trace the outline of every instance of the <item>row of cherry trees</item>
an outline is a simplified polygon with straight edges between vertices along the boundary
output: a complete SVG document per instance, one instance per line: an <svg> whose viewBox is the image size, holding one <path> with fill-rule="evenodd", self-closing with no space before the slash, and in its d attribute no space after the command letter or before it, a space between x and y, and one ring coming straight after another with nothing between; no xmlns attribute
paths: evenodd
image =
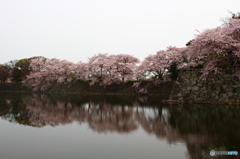
<svg viewBox="0 0 240 159"><path fill-rule="evenodd" d="M137 81L140 79L152 79L155 81L164 81L169 79L169 72L170 68L173 63L180 67L184 66L181 60L183 59L181 54L184 49L180 48L173 47L169 47L166 51L160 51L153 55L149 55L141 64L139 59L131 55L123 54L119 54L115 55L106 53L104 54L100 53L91 57L87 63L80 62L74 63L64 60L60 60L55 58L51 59L37 58L32 60L30 65L31 69L31 73L27 76L25 82L32 86L34 90L45 90L49 87L51 83L56 82L61 83L77 81L82 80L89 81L89 85L95 85L93 84L98 83L103 86L115 83L125 82L129 80L133 80Z"/></svg>
<svg viewBox="0 0 240 159"><path fill-rule="evenodd" d="M177 78L173 77L173 73L180 69L183 69L191 67L198 67L202 68L202 78L204 79L211 78L212 75L227 71L240 77L240 21L239 17L232 17L225 25L212 29L206 30L200 33L183 48L171 47L148 56L140 63L139 59L131 55L123 54L114 55L112 54L98 54L91 57L87 63L80 62L74 63L65 60L40 58L32 58L29 67L29 74L25 76L24 82L30 85L35 90L46 90L51 83L56 82L60 83L71 82L79 80L87 80L91 86L98 82L101 85L108 85L112 83L117 83L124 82L128 80L136 80L149 78L155 81L164 81Z"/></svg>
<svg viewBox="0 0 240 159"><path fill-rule="evenodd" d="M136 57L129 55L122 54L114 55L102 54L98 54L88 59L88 63L78 62L79 63L74 63L64 60L54 59L56 58L50 59L33 59L30 65L32 69L31 73L27 77L25 81L32 86L34 90L43 90L47 89L50 83L54 82L63 83L68 82L72 82L78 80L86 80L90 81L90 85L94 85L97 81L101 85L108 85L112 83L119 82L123 82L134 79L136 70L136 64L140 62Z"/></svg>

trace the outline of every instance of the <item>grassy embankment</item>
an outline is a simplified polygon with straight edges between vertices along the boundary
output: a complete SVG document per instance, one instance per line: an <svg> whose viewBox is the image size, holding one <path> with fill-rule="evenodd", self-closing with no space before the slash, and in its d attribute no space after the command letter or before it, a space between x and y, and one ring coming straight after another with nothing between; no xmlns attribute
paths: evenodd
<svg viewBox="0 0 240 159"><path fill-rule="evenodd" d="M116 84L116 83L104 87L104 86L95 85L90 87L88 82L87 82L65 83L67 84L52 83L52 84L49 89L44 92L51 93L71 93L92 94L98 94L119 95L138 95L137 91L136 90L133 86L134 81L129 81L125 83ZM154 85L149 81L143 81L140 86L141 88L143 87L147 87L150 96L151 95L161 95L168 96L171 92L174 82L174 81L159 84L158 86ZM0 92L33 92L32 90L25 85L21 83L0 83Z"/></svg>

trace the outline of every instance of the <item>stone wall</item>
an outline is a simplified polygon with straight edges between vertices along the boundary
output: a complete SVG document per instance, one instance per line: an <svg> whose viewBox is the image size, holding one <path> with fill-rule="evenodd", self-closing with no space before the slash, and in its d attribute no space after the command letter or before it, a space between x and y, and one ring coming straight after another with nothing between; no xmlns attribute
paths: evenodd
<svg viewBox="0 0 240 159"><path fill-rule="evenodd" d="M180 73L177 80L174 85L170 96L170 100L185 101L190 102L188 101L199 102L229 102L227 103L236 102L240 102L240 81L237 77L230 74L226 74L216 75L214 76L214 80L210 80L206 81L200 79L201 74L201 70L199 69L191 68L193 69L188 69L180 72Z"/></svg>

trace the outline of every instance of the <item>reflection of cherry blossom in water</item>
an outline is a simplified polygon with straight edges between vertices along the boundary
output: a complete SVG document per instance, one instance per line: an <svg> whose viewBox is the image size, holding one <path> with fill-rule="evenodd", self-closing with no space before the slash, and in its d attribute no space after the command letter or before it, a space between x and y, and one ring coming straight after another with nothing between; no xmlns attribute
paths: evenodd
<svg viewBox="0 0 240 159"><path fill-rule="evenodd" d="M98 96L92 97L77 95L74 97L65 95L60 97L41 94L36 94L27 96L14 98L5 98L5 100L1 100L0 115L2 119L7 120L11 122L29 125L38 127L42 127L48 125L54 126L68 124L75 122L80 124L85 123L89 126L90 129L99 133L110 133L108 132L124 133L139 132L134 130L142 129L149 134L154 135L157 139L164 140L171 144L179 144L179 142L186 144L189 158L208 158L212 149L220 145L227 150L235 150L234 147L239 149L239 121L240 119L238 114L240 113L238 109L224 108L224 106L217 107L199 105L174 105L168 106L163 103L146 104L151 101L144 102L139 100L128 100L121 102L121 98L117 99L112 96L108 98L103 98ZM156 106L148 106L154 104Z"/></svg>
<svg viewBox="0 0 240 159"><path fill-rule="evenodd" d="M77 105L68 101L52 101L45 95L35 95L31 100L25 101L26 107L31 113L32 115L30 119L31 124L38 126L48 125L55 126L62 124L68 124L74 122L83 123L87 123L92 130L101 133L113 132L124 133L128 133L138 129L142 128L150 134L154 134L159 138L165 139L171 143L183 141L182 137L177 130L173 129L168 123L169 113L167 109L160 107L141 107L136 100L134 103L135 106L122 105L118 104L111 104L106 101L98 101L98 103L90 101Z"/></svg>

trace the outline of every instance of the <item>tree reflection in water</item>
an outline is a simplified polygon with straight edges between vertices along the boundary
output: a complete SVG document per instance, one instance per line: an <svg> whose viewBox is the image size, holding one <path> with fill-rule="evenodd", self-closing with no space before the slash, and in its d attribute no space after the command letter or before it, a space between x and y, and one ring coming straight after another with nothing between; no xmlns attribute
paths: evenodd
<svg viewBox="0 0 240 159"><path fill-rule="evenodd" d="M4 119L13 122L36 127L42 127L46 125L54 126L76 122L80 124L87 123L92 130L101 133L115 132L120 133L129 133L140 128L140 127L150 134L154 134L157 138L166 140L171 144L178 142L182 142L186 144L189 158L208 158L210 150L214 150L239 151L240 135L240 110L236 108L232 108L224 106L184 105L171 105L160 103L158 99L146 99L145 97L141 99L135 99L134 97L112 96L106 96L62 95L36 94L18 95L2 94L0 100L1 104L0 111L0 116ZM237 156L231 156L232 158Z"/></svg>

